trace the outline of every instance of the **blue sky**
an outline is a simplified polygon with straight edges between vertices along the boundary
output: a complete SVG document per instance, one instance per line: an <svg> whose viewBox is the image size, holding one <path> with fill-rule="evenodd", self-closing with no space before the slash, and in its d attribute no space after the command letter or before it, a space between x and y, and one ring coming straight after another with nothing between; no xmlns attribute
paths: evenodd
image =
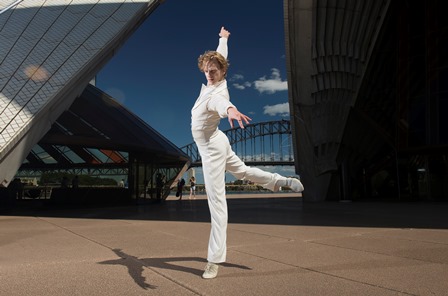
<svg viewBox="0 0 448 296"><path fill-rule="evenodd" d="M202 83L206 83L204 76L197 68L197 57L206 50L216 50L221 26L225 26L231 33L229 40L229 56L230 66L227 78L231 100L240 111L250 116L254 123L289 118L288 96L286 78L284 28L283 13L283 1L275 0L257 1L257 5L249 1L165 0L146 20L97 76L97 86L119 101L176 145L181 147L193 142L190 131L191 108L197 97ZM223 120L220 129L225 130L230 128L227 120Z"/></svg>
<svg viewBox="0 0 448 296"><path fill-rule="evenodd" d="M231 34L228 44L230 66L227 77L231 101L237 106L239 110L252 118L252 123L284 119L289 119L289 114L285 52L283 1L278 0L248 1L235 0L221 1L199 0L190 1L180 0L165 0L146 20L104 68L98 73L96 82L98 87L119 101L177 146L181 147L193 142L190 130L191 109L199 93L201 84L206 82L204 75L197 69L197 57L207 50L215 50L218 43L220 27L224 26ZM228 120L222 120L220 130L226 130L230 128Z"/></svg>

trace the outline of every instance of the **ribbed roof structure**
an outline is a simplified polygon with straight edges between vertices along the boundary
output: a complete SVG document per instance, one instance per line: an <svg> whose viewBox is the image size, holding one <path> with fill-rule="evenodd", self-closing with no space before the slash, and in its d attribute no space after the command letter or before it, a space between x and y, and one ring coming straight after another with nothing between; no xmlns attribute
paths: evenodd
<svg viewBox="0 0 448 296"><path fill-rule="evenodd" d="M305 188L304 200L317 201L328 199L388 198L393 199L433 199L446 200L448 193L446 182L448 175L448 134L446 114L448 110L448 54L448 21L444 13L445 1L353 0L284 0L287 69L292 131L296 148L295 152L296 170L303 180Z"/></svg>
<svg viewBox="0 0 448 296"><path fill-rule="evenodd" d="M85 89L88 83L145 18L159 5L161 1L125 0L103 0L99 1L87 0L25 0L21 1L0 1L0 181L0 185L7 186L35 144L48 132L55 121Z"/></svg>
<svg viewBox="0 0 448 296"><path fill-rule="evenodd" d="M45 169L55 169L59 170L92 168L101 169L127 168L131 155L144 162L167 167L181 167L190 160L181 150L122 105L93 85L88 85L82 94L78 97L67 111L63 112L42 139L34 146L21 167L21 171Z"/></svg>

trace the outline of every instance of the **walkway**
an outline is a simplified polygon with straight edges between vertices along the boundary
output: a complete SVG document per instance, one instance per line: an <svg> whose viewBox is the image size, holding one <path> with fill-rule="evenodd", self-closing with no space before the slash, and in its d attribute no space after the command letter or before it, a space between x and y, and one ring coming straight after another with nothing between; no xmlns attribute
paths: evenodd
<svg viewBox="0 0 448 296"><path fill-rule="evenodd" d="M339 203L302 203L302 199L287 194L229 195L228 262L221 267L218 278L204 281L201 276L205 263L207 242L209 233L209 215L205 199L177 201L171 198L161 203L136 206L101 208L84 208L70 209L32 206L3 213L0 217L0 295L207 295L422 295L448 295L448 203L371 203L367 202Z"/></svg>

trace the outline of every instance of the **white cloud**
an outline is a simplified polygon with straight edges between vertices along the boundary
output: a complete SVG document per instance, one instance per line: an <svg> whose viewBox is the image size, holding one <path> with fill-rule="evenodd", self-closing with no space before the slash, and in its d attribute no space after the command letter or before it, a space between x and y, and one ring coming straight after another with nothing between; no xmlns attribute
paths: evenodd
<svg viewBox="0 0 448 296"><path fill-rule="evenodd" d="M284 103L280 104L274 105L269 106L269 105L262 107L264 108L264 112L262 113L272 116L277 116L275 115L285 116L289 116L289 103Z"/></svg>
<svg viewBox="0 0 448 296"><path fill-rule="evenodd" d="M241 74L235 74L228 80L231 81L244 80L244 76Z"/></svg>
<svg viewBox="0 0 448 296"><path fill-rule="evenodd" d="M271 76L268 80L266 76L262 77L255 81L254 82L254 88L260 92L261 93L265 92L269 94L272 94L278 91L285 91L288 89L287 85L287 81L282 81L280 76L280 72L277 68L272 68L271 71L272 71Z"/></svg>
<svg viewBox="0 0 448 296"><path fill-rule="evenodd" d="M245 82L242 84L234 83L233 85L236 89L243 90L247 88L251 87L251 83L249 82Z"/></svg>
<svg viewBox="0 0 448 296"><path fill-rule="evenodd" d="M252 87L260 93L274 94L276 92L281 91L285 91L288 89L287 85L287 81L282 81L280 73L280 70L276 68L272 68L270 77L268 78L265 76L261 77L257 80L252 82L247 81L243 82L245 78L242 74L235 74L228 80L233 83L233 87L239 90L244 90L248 88Z"/></svg>

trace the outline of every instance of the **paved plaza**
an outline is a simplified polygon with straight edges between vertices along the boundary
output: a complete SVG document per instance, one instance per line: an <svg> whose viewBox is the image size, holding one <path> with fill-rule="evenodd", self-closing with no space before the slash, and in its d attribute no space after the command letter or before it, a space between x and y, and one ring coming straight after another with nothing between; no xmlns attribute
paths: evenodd
<svg viewBox="0 0 448 296"><path fill-rule="evenodd" d="M206 261L206 252L210 226L207 204L204 195L192 200L177 201L171 196L165 202L100 208L80 207L43 206L35 201L0 213L0 295L252 295L448 295L448 203L426 202L338 202L304 203L300 197L284 194L229 195L228 261L220 267L218 278L204 281L201 277Z"/></svg>

